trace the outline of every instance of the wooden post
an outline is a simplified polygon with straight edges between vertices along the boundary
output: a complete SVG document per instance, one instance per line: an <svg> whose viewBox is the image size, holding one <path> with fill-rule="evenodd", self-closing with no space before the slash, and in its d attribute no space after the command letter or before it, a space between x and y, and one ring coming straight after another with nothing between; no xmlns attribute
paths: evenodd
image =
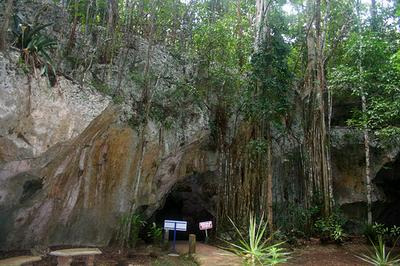
<svg viewBox="0 0 400 266"><path fill-rule="evenodd" d="M189 234L189 255L192 255L196 253L196 235L194 234Z"/></svg>
<svg viewBox="0 0 400 266"><path fill-rule="evenodd" d="M57 265L60 266L70 266L71 262L72 262L72 258L68 256L58 256L57 259L57 263L58 261Z"/></svg>
<svg viewBox="0 0 400 266"><path fill-rule="evenodd" d="M164 229L164 233L163 237L162 248L166 250L169 250L169 231L168 229Z"/></svg>
<svg viewBox="0 0 400 266"><path fill-rule="evenodd" d="M94 266L94 255L88 255L86 259L86 266Z"/></svg>
<svg viewBox="0 0 400 266"><path fill-rule="evenodd" d="M166 228L164 232L164 236L163 240L164 244L168 243L169 239L169 230L167 229Z"/></svg>

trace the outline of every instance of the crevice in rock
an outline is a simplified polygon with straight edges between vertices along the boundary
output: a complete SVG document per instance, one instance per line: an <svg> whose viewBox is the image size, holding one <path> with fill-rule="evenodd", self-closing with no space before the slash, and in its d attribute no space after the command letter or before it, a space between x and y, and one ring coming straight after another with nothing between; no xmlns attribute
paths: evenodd
<svg viewBox="0 0 400 266"><path fill-rule="evenodd" d="M23 203L34 195L38 190L42 189L43 185L42 181L39 179L33 179L31 180L27 180L23 185L23 191L19 201L21 203Z"/></svg>

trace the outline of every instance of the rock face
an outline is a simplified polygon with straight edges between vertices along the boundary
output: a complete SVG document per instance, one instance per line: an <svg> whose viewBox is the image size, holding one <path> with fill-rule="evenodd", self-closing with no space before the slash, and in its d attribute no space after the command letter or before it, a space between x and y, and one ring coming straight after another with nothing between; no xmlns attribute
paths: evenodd
<svg viewBox="0 0 400 266"><path fill-rule="evenodd" d="M0 248L18 248L31 247L37 244L107 245L118 228L118 221L121 216L129 211L134 202L133 209L141 211L150 216L165 202L165 198L175 184L186 177L195 173L212 172L216 170L215 154L208 150L208 135L197 115L181 121L165 129L157 122L150 121L146 126L146 137L142 138L125 122L126 112L135 112L126 103L118 107L114 106L109 98L97 92L89 86L82 86L62 77L58 77L57 85L50 87L46 78L24 73L18 65L19 55L11 52L6 56L0 55ZM175 88L164 80L155 87L159 96ZM158 49L154 60L162 59L160 65L170 62ZM169 65L170 74L179 76ZM161 71L162 66L158 65L153 69ZM141 49L146 49L146 45L140 44ZM133 98L140 97L134 93Z"/></svg>
<svg viewBox="0 0 400 266"><path fill-rule="evenodd" d="M192 220L191 225L203 219L212 219L215 214L217 189L218 185L217 156L211 145L204 112L185 102L172 102L172 97L181 79L190 78L190 67L181 65L160 46L152 47L150 62L152 75L156 77L152 82L153 105L162 109L157 110L158 119L151 119L145 126L145 138L127 124L128 119L140 115L141 86L133 77L143 70L148 43L139 38L132 38L125 47L118 52L113 65L92 63L100 55L90 51L90 42L77 32L77 41L81 46L71 50L70 56L80 62L59 61L62 71L85 85L78 84L61 76L54 87L49 87L47 79L25 74L18 65L19 54L10 53L5 56L0 53L0 249L32 247L37 244L54 245L106 245L112 240L119 225L117 220L133 208L160 221L172 215L177 201L177 218ZM334 128L332 138L332 165L335 199L349 217L360 220L365 217L364 157L361 133L344 128ZM301 124L292 128L300 140L289 136L279 137L278 144L274 144L274 199L278 209L277 216L291 215L289 206L280 206L280 202L289 202L299 207L304 192L301 159ZM399 148L382 149L374 142L372 148L372 175L374 182L373 198L377 217L383 209L376 204L388 201L392 204L399 202L394 193L386 184L396 184L397 174L382 169L386 164L397 169ZM26 4L18 5L18 10L27 17L36 17L44 22L57 21L48 32L64 46L68 33L61 22L68 21L67 15L50 2L20 0ZM114 105L110 98L96 92L103 89L120 92L127 100L118 106ZM165 119L163 112L171 112Z"/></svg>
<svg viewBox="0 0 400 266"><path fill-rule="evenodd" d="M46 78L24 73L18 63L19 54L11 52L0 56L0 248L30 247L36 244L70 244L107 245L118 227L119 217L129 211L134 202L133 209L142 211L150 216L162 205L167 194L176 183L193 173L215 172L215 154L207 149L208 139L203 116L195 107L183 104L172 121L150 120L146 126L146 135L143 139L128 123L139 114L138 107L142 89L139 82L132 77L141 73L145 65L148 45L144 40L134 37L115 56L114 64L103 64L97 60L102 55L91 49L94 35L88 36L77 31L76 44L67 56L54 55L54 62L68 78L58 77L55 87L50 87ZM150 54L150 72L157 78L153 82L153 103L169 111L174 104L168 96L175 91L177 84L184 76L183 67L168 54L163 47L155 45ZM64 26L68 20L68 14L51 2L20 0L15 10L32 23L35 18L42 23L56 22L44 31L59 43L60 47L65 47L70 31ZM118 91L127 100L116 107L110 99L97 91L111 94ZM96 33L100 35L102 29L98 28ZM72 82L71 78L80 82Z"/></svg>
<svg viewBox="0 0 400 266"><path fill-rule="evenodd" d="M87 129L61 151L43 168L6 180L4 187L13 188L14 194L6 198L7 202L0 212L2 244L8 246L28 247L36 243L58 244L107 245L115 232L118 218L129 210L131 202L135 203L135 208L150 212L154 212L175 183L194 172L212 171L212 155L202 149L205 140L200 137L191 143L180 148L178 152L162 158L160 143L148 143L142 156L137 135L132 129L118 125L118 111L110 107L94 120ZM141 179L138 178L139 166ZM138 193L134 192L137 185ZM142 157L143 164L139 165Z"/></svg>
<svg viewBox="0 0 400 266"><path fill-rule="evenodd" d="M87 86L83 87L60 76L55 87L49 88L46 78L37 78L20 73L17 65L18 55L12 54L0 57L0 248L18 248L31 247L37 244L58 245L107 245L117 231L119 217L128 212L133 204L133 209L162 220L169 213L171 201L179 201L180 215L186 215L183 219L193 219L192 225L203 219L211 219L215 215L217 179L217 158L209 143L209 135L203 124L204 119L198 114L182 120L167 129L152 120L146 126L147 137L144 142L138 133L121 120L127 108L114 106L109 99ZM362 137L359 133L343 128L336 128L332 137L333 142L332 155L335 199L344 209L350 218L359 219L365 216L365 194ZM274 166L274 190L278 199L295 202L301 198L297 192L301 186L301 167L295 145L287 139L280 149L276 148L276 162ZM374 142L372 152L372 176L381 176L374 188L374 201L378 203L387 200L392 194L385 193L386 186L379 185L379 180L393 180L393 176L382 172L382 166L395 160L398 153L398 148L386 149L379 148ZM166 82L157 92L173 90ZM384 208L376 209L377 216Z"/></svg>
<svg viewBox="0 0 400 266"><path fill-rule="evenodd" d="M348 218L357 222L361 222L366 220L366 198L365 163L365 156L362 132L342 127L336 127L332 133L332 168L334 184L334 197L336 202L344 211ZM386 193L381 183L381 175L390 164L390 168L396 164L400 150L398 146L388 147L384 147L372 140L370 148L371 164L371 169L373 212L373 220L384 221L382 217L386 215L382 209L382 204L389 203L393 203L393 198L391 199L390 194ZM397 176L391 172L389 180ZM397 197L395 202L399 203Z"/></svg>
<svg viewBox="0 0 400 266"><path fill-rule="evenodd" d="M0 125L0 141L1 145L0 152L0 160L7 161L18 159L26 159L39 156L50 147L75 137L83 131L93 119L99 115L110 103L110 99L88 88L83 88L64 78L60 77L55 87L50 87L46 78L36 78L31 75L24 75L18 65L19 54L11 53L8 59L0 54Z"/></svg>

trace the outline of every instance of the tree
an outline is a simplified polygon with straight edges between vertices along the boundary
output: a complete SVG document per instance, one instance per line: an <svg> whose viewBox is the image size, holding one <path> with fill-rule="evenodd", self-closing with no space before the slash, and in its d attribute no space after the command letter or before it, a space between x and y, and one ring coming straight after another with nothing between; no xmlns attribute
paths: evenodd
<svg viewBox="0 0 400 266"><path fill-rule="evenodd" d="M367 223L371 225L372 223L372 198L370 170L370 147L369 128L365 124L363 130L364 142L365 164L365 175L366 187L367 209ZM358 64L360 81L359 84L359 91L361 94L362 112L365 113L367 112L367 105L366 94L362 86L363 67L361 58L363 57L362 45L361 22L360 6L361 4L360 0L357 0L357 9L358 31L359 35L360 33L359 40L359 57ZM376 29L376 5L375 0L372 0L371 16L372 20L372 27Z"/></svg>
<svg viewBox="0 0 400 266"><path fill-rule="evenodd" d="M2 26L0 26L0 51L4 51L6 49L7 45L6 43L8 27L9 27L9 21L12 14L13 4L13 0L7 0L7 2L5 4L4 16Z"/></svg>
<svg viewBox="0 0 400 266"><path fill-rule="evenodd" d="M399 132L398 123L400 115L397 109L399 105L397 89L399 85L399 73L396 69L396 54L399 48L396 41L398 34L393 26L386 22L394 19L394 17L377 16L377 6L372 2L371 9L371 16L363 20L361 1L357 1L356 12L358 22L345 42L342 48L339 59L332 70L330 78L333 90L348 97L356 96L360 99L359 106L354 108L352 118L348 121L349 125L360 129L363 133L365 161L365 182L367 209L367 221L370 225L373 221L372 212L372 189L370 163L370 141L371 137L381 141L381 145L388 141L395 143ZM385 28L378 26L385 23L389 24ZM391 13L386 11L381 13Z"/></svg>
<svg viewBox="0 0 400 266"><path fill-rule="evenodd" d="M257 16L262 16L259 20L260 25L256 25L256 37L254 42L256 49L252 59L252 76L254 84L250 89L251 98L247 106L251 106L248 115L250 120L252 120L260 126L258 138L266 140L266 165L262 167L266 168L266 199L267 219L269 223L270 230L272 231L274 222L273 215L273 167L272 163L273 159L272 153L273 147L273 130L281 127L282 122L288 110L289 102L289 91L291 84L292 75L289 71L288 63L289 47L283 38L283 34L287 29L284 24L284 19L281 14L281 6L270 3L264 3L258 4L262 10L257 11Z"/></svg>
<svg viewBox="0 0 400 266"><path fill-rule="evenodd" d="M325 216L329 216L332 208L332 182L329 143L329 133L327 129L326 113L328 109L326 101L327 90L325 74L325 52L324 47L326 34L324 32L326 26L322 26L321 11L321 0L307 0L307 7L309 11L310 21L307 34L307 68L305 76L303 95L305 110L304 118L305 122L305 137L308 162L309 169L308 174L309 179L307 183L310 198L314 195L318 195L322 196L323 212ZM325 11L330 10L325 6Z"/></svg>

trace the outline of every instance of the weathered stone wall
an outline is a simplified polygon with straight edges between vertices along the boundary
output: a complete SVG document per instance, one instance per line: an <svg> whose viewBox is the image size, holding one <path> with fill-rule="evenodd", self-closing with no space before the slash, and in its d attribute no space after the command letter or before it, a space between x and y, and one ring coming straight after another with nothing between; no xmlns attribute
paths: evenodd
<svg viewBox="0 0 400 266"><path fill-rule="evenodd" d="M8 179L3 184L4 189L13 191L0 210L0 219L3 223L0 227L0 242L3 247L28 247L39 243L51 245L61 244L90 245L107 245L118 228L118 218L129 210L133 202L135 208L152 214L160 205L175 183L196 172L213 171L213 155L202 148L206 139L200 136L181 148L175 153L162 157L160 143L147 142L143 158L143 164L140 165L141 148L136 132L130 128L118 124L118 111L110 107L94 120L84 132L55 155L54 159L41 168L35 169ZM31 193L27 187L28 182L37 182L42 185ZM138 184L138 166L141 170L141 180ZM135 186L139 186L139 193L135 195Z"/></svg>
<svg viewBox="0 0 400 266"><path fill-rule="evenodd" d="M349 219L361 224L366 221L366 191L365 168L365 157L363 135L362 131L341 127L335 127L332 132L332 146L331 150L332 158L332 169L334 185L334 197L336 202L343 210ZM375 213L374 206L378 206L380 202L386 201L385 196L376 185L376 178L377 174L387 163L395 161L400 151L400 147L396 146L388 147L377 142L372 139L370 149L370 155L371 163L370 170L372 185L373 219L377 218Z"/></svg>
<svg viewBox="0 0 400 266"><path fill-rule="evenodd" d="M54 88L49 86L46 78L24 73L18 63L19 54L11 52L0 56L0 248L17 248L30 247L37 244L56 245L108 245L118 227L118 217L129 211L133 203L134 210L141 210L149 217L164 204L166 196L177 183L190 184L197 197L210 182L196 179L203 178L205 173L211 173L217 178L217 155L210 144L206 113L190 104L173 102L170 97L183 79L190 79L190 67L177 61L161 46L153 46L150 60L152 76L156 77L152 82L153 104L173 113L171 126L164 127L161 121L152 119L146 126L146 133L143 155L141 139L134 127L128 126L127 120L138 115L138 105L143 88L132 76L143 71L148 43L142 39L134 37L126 42L126 47L116 52L114 64L102 64L96 61L99 57L98 51L90 50L91 37L77 32L77 47L71 51L70 58L65 60L55 55L56 63L68 76L80 81L75 82L60 76ZM344 128L334 128L332 136L332 166L335 200L342 207L365 204L364 159L361 133ZM301 148L302 139L300 110L297 110L290 133L274 132L274 203L290 202L301 207L304 181ZM66 14L51 2L19 0L28 4L18 5L18 10L31 19L35 17L44 23L58 21L46 31L65 46L69 30L60 25L69 20ZM394 160L399 152L399 148L383 149L372 143L372 177L387 163ZM115 106L110 99L92 88L99 83L112 92L120 90L125 100L119 106ZM211 213L215 207L215 194L210 195L210 199L201 198L201 205ZM347 214L357 219L362 219L364 210L354 211L353 207ZM374 187L373 201L383 200L378 190Z"/></svg>
<svg viewBox="0 0 400 266"><path fill-rule="evenodd" d="M203 114L196 108L184 104L179 111L173 110L178 115L167 128L163 128L162 121L152 120L147 123L143 159L141 153L141 139L133 127L128 125L129 119L138 115L137 104L141 98L142 88L132 76L143 71L148 43L134 36L127 46L116 54L114 64L99 64L97 51L91 51L89 43L92 37L77 32L77 44L70 54L76 61L72 62L54 52L54 62L68 78L58 75L55 87L49 86L47 78L33 73L25 73L19 62L19 53L10 51L0 55L0 248L16 248L31 247L37 244L68 244L107 245L118 227L118 219L134 205L134 209L140 209L150 216L163 204L164 199L175 183L196 172L215 172L215 154L207 148L208 135ZM174 107L168 96L177 89L177 84L184 76L184 68L166 52L163 47L157 45L152 48L150 61L151 75L157 77L152 90L154 104L169 110ZM61 45L65 46L69 31L65 26L68 16L62 9L49 2L20 0L15 9L31 23L36 19L42 23L55 22L44 30ZM98 81L112 92L120 89L125 99L118 107L113 105L112 99L98 92Z"/></svg>
<svg viewBox="0 0 400 266"><path fill-rule="evenodd" d="M0 54L0 135L0 142L7 150L0 149L0 160L6 161L18 159L26 159L39 156L49 148L58 143L71 139L81 133L95 117L99 115L110 103L110 99L105 97L89 88L83 88L77 84L60 76L56 85L51 88L46 77L35 78L35 74L24 75L22 68L18 67L19 54L11 51L6 58Z"/></svg>

